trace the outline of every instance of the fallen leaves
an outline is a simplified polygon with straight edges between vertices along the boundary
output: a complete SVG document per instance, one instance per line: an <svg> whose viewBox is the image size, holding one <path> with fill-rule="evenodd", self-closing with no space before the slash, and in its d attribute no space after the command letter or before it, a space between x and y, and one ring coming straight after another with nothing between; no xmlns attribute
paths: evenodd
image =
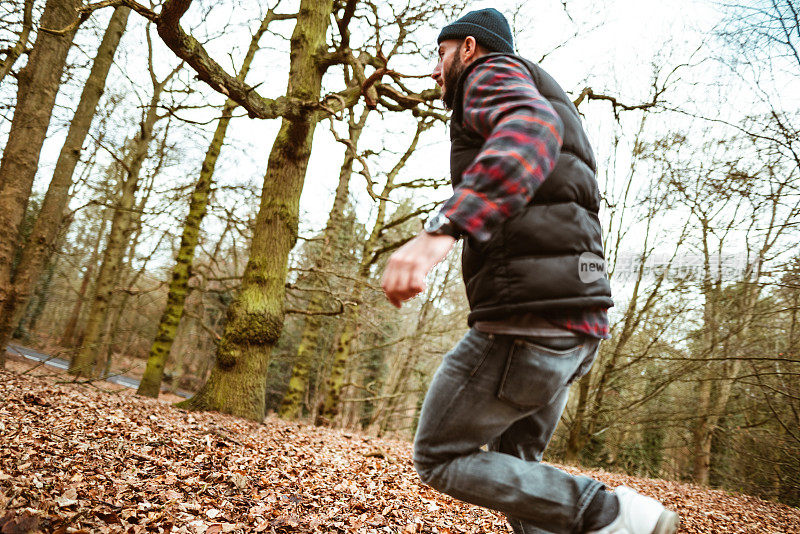
<svg viewBox="0 0 800 534"><path fill-rule="evenodd" d="M66 508L78 504L77 495L77 490L74 488L69 488L60 496L55 499L56 504L61 508Z"/></svg>
<svg viewBox="0 0 800 534"><path fill-rule="evenodd" d="M64 532L212 534L250 532L278 533L424 533L428 534L509 533L503 516L444 496L418 482L410 457L410 444L269 419L262 425L214 413L187 413L164 403L124 394L109 395L83 386L54 384L46 379L0 371L0 424L0 510L0 533ZM588 474L612 486L626 484L663 501L682 515L682 533L800 533L800 511L760 499L668 481L639 479L617 474L562 467L571 472Z"/></svg>

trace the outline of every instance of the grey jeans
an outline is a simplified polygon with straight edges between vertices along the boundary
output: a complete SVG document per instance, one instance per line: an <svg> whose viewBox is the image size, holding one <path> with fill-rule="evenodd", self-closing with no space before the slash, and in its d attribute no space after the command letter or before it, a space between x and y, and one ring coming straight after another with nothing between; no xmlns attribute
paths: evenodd
<svg viewBox="0 0 800 534"><path fill-rule="evenodd" d="M545 532L562 533L582 532L583 515L590 501L603 486L600 482L584 476L574 476L551 466L539 463L567 402L569 385L589 370L597 353L599 340L590 337L526 338L484 333L472 328L444 358L432 381L424 402L414 444L414 464L423 481L436 489L459 499L505 513L515 532L528 534ZM488 451L480 449L484 445L490 446Z"/></svg>

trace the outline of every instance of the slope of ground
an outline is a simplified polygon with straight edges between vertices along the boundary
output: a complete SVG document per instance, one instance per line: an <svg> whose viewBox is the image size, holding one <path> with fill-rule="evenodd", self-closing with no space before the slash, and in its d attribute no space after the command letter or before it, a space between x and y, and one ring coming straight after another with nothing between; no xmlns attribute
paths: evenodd
<svg viewBox="0 0 800 534"><path fill-rule="evenodd" d="M269 419L262 425L213 413L188 413L163 402L139 398L128 392L104 392L90 386L59 383L58 379L0 371L0 511L1 532L169 532L214 534L221 532L309 533L313 532L508 533L500 515L447 498L419 483L410 458L410 444ZM684 533L800 533L800 510L751 497L658 480L646 480L598 471L583 471L613 486L625 483L660 499L682 515Z"/></svg>

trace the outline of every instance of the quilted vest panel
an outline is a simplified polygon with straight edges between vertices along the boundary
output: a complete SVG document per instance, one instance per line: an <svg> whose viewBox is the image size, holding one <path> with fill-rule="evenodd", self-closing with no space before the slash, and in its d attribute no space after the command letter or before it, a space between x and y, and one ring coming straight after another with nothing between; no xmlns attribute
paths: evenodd
<svg viewBox="0 0 800 534"><path fill-rule="evenodd" d="M596 258L603 259L602 231L598 215L600 200L594 155L576 109L557 82L538 65L523 58L513 56L525 64L540 94L549 101L564 124L563 145L554 169L536 191L528 205L508 219L495 231L489 241L481 243L471 238L464 239L462 258L462 270L471 310L468 323L473 324L477 320L496 320L520 313L588 307L613 307L609 282L605 274L598 276L588 270L593 267L586 262ZM468 75L474 67L499 54L488 54L471 63L459 78L451 121L451 179L454 187L460 183L464 172L480 153L484 140L462 126L463 86Z"/></svg>

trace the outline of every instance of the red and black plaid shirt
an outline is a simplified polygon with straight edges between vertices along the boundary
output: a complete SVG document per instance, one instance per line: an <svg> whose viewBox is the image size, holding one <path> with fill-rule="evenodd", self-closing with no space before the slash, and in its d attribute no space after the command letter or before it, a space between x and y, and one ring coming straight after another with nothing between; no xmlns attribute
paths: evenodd
<svg viewBox="0 0 800 534"><path fill-rule="evenodd" d="M472 70L465 81L463 109L463 125L485 139L481 152L463 174L461 183L454 189L454 194L444 205L441 210L458 228L477 240L485 242L504 221L528 204L540 184L545 180L556 164L562 143L563 124L549 102L539 93L526 67L513 57L497 56L482 63ZM565 311L545 316L549 321L566 329L600 338L610 338L607 311L604 307Z"/></svg>

